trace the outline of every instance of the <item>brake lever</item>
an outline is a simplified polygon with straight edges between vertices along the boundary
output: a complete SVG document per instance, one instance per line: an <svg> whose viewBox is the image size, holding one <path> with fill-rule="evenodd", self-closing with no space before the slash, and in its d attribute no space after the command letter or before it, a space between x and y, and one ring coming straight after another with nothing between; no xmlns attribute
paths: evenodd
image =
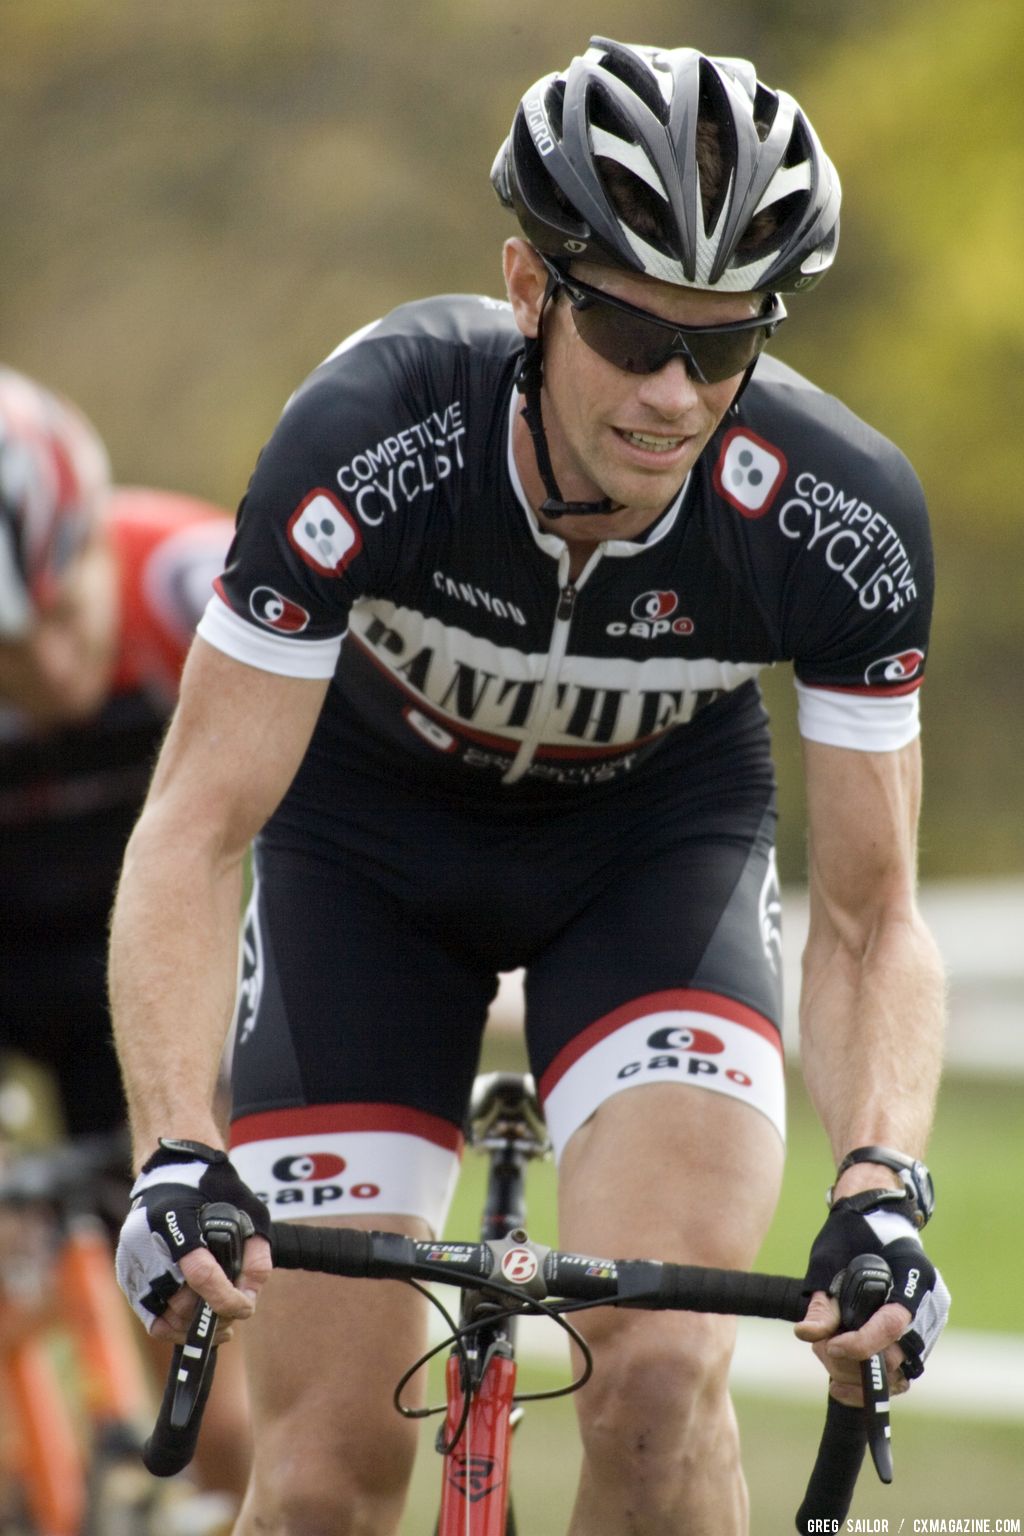
<svg viewBox="0 0 1024 1536"><path fill-rule="evenodd" d="M892 1289L892 1274L886 1262L876 1255L861 1255L834 1279L829 1293L838 1300L843 1331L857 1331L888 1300ZM893 1475L889 1395L884 1360L880 1353L860 1362L864 1418L868 1445L878 1478L885 1484L892 1483Z"/></svg>
<svg viewBox="0 0 1024 1536"><path fill-rule="evenodd" d="M175 1384L170 1411L171 1428L182 1429L188 1425L203 1394L204 1385L213 1360L217 1319L208 1302L199 1299L177 1365ZM200 1228L206 1244L227 1276L234 1282L241 1271L244 1243L255 1231L248 1214L224 1202L214 1202L203 1207L200 1213Z"/></svg>

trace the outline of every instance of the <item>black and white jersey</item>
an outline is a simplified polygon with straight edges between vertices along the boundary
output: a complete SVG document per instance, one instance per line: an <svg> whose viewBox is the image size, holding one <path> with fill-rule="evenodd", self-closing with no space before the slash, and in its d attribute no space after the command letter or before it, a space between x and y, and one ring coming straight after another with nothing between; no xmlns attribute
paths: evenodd
<svg viewBox="0 0 1024 1536"><path fill-rule="evenodd" d="M333 678L313 749L324 762L472 792L614 784L643 766L642 777L681 769L747 724L764 731L755 679L763 667L786 660L794 665L801 732L812 740L860 749L893 750L914 739L931 609L932 563L924 495L910 465L890 442L786 366L764 356L738 406L723 422L674 501L641 540L602 542L573 583L564 540L539 528L519 482L511 451L512 422L521 402L513 384L523 345L507 305L481 296L446 296L406 305L344 342L295 393L262 454L242 504L228 565L199 628L204 639L244 663L288 676Z"/></svg>

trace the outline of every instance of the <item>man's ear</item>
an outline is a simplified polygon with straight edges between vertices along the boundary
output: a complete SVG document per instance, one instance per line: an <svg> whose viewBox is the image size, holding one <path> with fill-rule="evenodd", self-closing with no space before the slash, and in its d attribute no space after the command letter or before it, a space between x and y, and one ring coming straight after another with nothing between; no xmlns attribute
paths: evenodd
<svg viewBox="0 0 1024 1536"><path fill-rule="evenodd" d="M506 241L503 250L503 268L507 292L517 327L525 337L537 336L539 319L547 284L547 272L537 252L527 241L519 237L512 237Z"/></svg>

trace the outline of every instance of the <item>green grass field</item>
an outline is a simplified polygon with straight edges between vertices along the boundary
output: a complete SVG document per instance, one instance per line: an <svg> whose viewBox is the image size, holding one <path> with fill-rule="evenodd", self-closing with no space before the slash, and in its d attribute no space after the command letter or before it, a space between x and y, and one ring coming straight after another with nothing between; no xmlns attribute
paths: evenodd
<svg viewBox="0 0 1024 1536"><path fill-rule="evenodd" d="M903 1518L903 1536L910 1536L915 1518L1018 1518L1024 1531L1024 1460L1020 1424L955 1423L941 1419L897 1416L894 1431L895 1482L884 1488L868 1468L863 1472L850 1518L863 1521L888 1520L889 1536L895 1536ZM773 1536L794 1530L793 1518L809 1473L820 1432L823 1410L746 1396L737 1400L746 1476L750 1492L752 1536ZM568 1400L530 1405L517 1434L513 1475L516 1507L523 1536L564 1536L572 1504L578 1458L573 1407ZM440 1487L440 1459L432 1450L433 1430L425 1431L401 1536L430 1536ZM862 1530L885 1530L884 1526L864 1524Z"/></svg>
<svg viewBox="0 0 1024 1536"><path fill-rule="evenodd" d="M945 1274L954 1296L953 1326L1021 1334L1021 1307L1014 1279L1024 1272L1024 1226L1019 1217L1019 1184L1024 1142L1019 1081L948 1077L943 1089L930 1154L940 1200L927 1246ZM1024 1424L898 1412L894 1414L895 1483L887 1490L866 1470L852 1514L863 1530L911 1533L916 1518L1018 1519L1024 1531ZM792 1530L794 1512L816 1448L824 1405L824 1381L821 1407L750 1394L736 1400L751 1498L753 1536ZM521 1527L526 1536L564 1536L579 1459L571 1399L529 1406L517 1439L515 1487ZM759 1262L763 1269L800 1273L810 1241L824 1215L823 1194L832 1170L827 1143L796 1074L790 1073L790 1154L782 1200ZM425 1433L402 1536L423 1536L432 1529L440 1462L431 1449L436 1420ZM539 1241L555 1242L555 1170L547 1163L531 1170L529 1229ZM483 1181L482 1161L469 1157L466 1162L448 1225L450 1235L475 1234ZM522 1067L521 1046L515 1038L498 1036L488 1041L483 1067ZM527 1388L554 1383L551 1368L528 1364L523 1383Z"/></svg>

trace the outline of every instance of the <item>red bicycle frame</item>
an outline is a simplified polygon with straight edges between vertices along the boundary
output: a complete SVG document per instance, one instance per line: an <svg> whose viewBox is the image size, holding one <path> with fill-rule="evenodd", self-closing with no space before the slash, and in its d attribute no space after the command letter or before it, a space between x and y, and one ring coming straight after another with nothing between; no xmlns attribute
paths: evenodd
<svg viewBox="0 0 1024 1536"><path fill-rule="evenodd" d="M482 1382L471 1391L467 1413L465 1401L465 1365L457 1352L448 1358L446 1376L448 1409L443 1431L446 1446L438 1536L505 1536L509 1496L509 1471L513 1398L517 1366L512 1358L492 1351L484 1362Z"/></svg>

